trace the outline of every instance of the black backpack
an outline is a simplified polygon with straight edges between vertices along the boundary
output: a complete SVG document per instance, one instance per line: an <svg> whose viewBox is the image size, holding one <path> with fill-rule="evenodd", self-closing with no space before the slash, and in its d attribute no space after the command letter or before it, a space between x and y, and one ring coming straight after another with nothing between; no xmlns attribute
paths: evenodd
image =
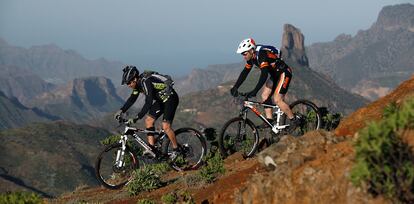
<svg viewBox="0 0 414 204"><path fill-rule="evenodd" d="M171 76L158 73L159 72L148 70L144 70L144 71L140 76L140 77L142 81L143 82L150 77L155 77L162 81L166 86L167 87L163 90L159 92L161 98L165 101L166 101L173 92L173 88L174 82L171 77Z"/></svg>
<svg viewBox="0 0 414 204"><path fill-rule="evenodd" d="M159 72L148 70L143 70L145 71L141 74L141 78L145 80L150 77L153 76L159 79L168 86L172 87L174 85L174 81L172 80L171 76L158 73Z"/></svg>

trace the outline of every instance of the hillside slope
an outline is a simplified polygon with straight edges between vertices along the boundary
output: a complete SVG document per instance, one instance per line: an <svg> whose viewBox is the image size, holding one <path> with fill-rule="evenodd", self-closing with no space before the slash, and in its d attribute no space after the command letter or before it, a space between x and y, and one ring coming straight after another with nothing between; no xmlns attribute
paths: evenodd
<svg viewBox="0 0 414 204"><path fill-rule="evenodd" d="M4 129L20 127L28 124L34 122L45 122L55 120L59 118L48 114L36 108L28 108L23 105L15 98L8 98L4 93L0 91L0 130Z"/></svg>
<svg viewBox="0 0 414 204"><path fill-rule="evenodd" d="M371 121L379 121L382 117L383 109L387 106L393 103L399 105L406 99L414 96L414 74L409 80L405 81L399 85L396 89L384 97L379 99L376 101L371 103L364 107L359 109L345 118L345 119L341 121L338 127L335 131L336 135L352 136L360 129L366 126L367 123Z"/></svg>
<svg viewBox="0 0 414 204"><path fill-rule="evenodd" d="M27 106L28 102L32 100L36 96L42 93L47 92L55 88L55 85L46 82L38 76L29 70L21 68L16 66L6 65L0 65L0 90L9 98L16 98L23 104Z"/></svg>
<svg viewBox="0 0 414 204"><path fill-rule="evenodd" d="M56 196L67 191L72 191L77 187L83 185L93 186L98 184L94 174L94 169L93 165L96 157L101 148L99 141L107 137L109 134L106 130L94 128L84 125L76 125L65 122L55 122L51 123L34 123L22 128L5 130L0 132L0 154L2 155L0 159L0 192L23 190L29 190L47 196Z"/></svg>

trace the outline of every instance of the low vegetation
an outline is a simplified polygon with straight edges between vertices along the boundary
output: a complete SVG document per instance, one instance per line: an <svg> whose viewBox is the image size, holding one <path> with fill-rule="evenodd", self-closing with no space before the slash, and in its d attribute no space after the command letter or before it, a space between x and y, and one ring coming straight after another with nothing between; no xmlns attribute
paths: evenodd
<svg viewBox="0 0 414 204"><path fill-rule="evenodd" d="M131 196L136 195L144 191L149 191L157 189L165 185L162 181L160 177L163 171L163 167L159 167L158 165L147 165L134 171L134 178L127 186L128 191Z"/></svg>
<svg viewBox="0 0 414 204"><path fill-rule="evenodd" d="M198 174L203 181L207 183L211 183L215 181L218 176L225 173L224 162L219 152L217 151L215 152L210 152L208 156L207 157L206 163L200 170Z"/></svg>
<svg viewBox="0 0 414 204"><path fill-rule="evenodd" d="M152 200L148 199L141 199L137 201L137 204L156 204L156 202Z"/></svg>
<svg viewBox="0 0 414 204"><path fill-rule="evenodd" d="M412 149L403 138L405 135L412 134L414 129L414 99L411 99L398 108L397 104L392 104L385 109L383 120L369 124L366 128L361 131L355 144L356 156L356 163L351 172L351 179L354 184L358 186L366 186L368 191L374 195L382 195L395 203L414 203L414 157Z"/></svg>
<svg viewBox="0 0 414 204"><path fill-rule="evenodd" d="M39 204L44 203L40 196L34 193L26 192L9 192L5 193L1 193L0 196L0 203L3 204Z"/></svg>
<svg viewBox="0 0 414 204"><path fill-rule="evenodd" d="M333 113L329 111L326 107L320 107L319 110L321 114L322 118L321 117L322 121L321 128L329 131L333 130L339 125L340 121L343 117L344 116L340 113Z"/></svg>
<svg viewBox="0 0 414 204"><path fill-rule="evenodd" d="M194 204L195 202L190 193L186 191L174 192L176 191L172 192L163 196L162 197L161 199L162 203L167 204L173 204L177 203L188 204Z"/></svg>

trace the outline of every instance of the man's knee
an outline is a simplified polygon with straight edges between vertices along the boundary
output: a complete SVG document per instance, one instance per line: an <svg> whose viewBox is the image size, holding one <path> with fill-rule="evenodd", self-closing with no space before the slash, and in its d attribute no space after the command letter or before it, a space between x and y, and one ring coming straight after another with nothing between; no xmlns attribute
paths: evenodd
<svg viewBox="0 0 414 204"><path fill-rule="evenodd" d="M284 103L283 99L284 98L279 95L276 95L273 99L275 103L279 105L280 103Z"/></svg>
<svg viewBox="0 0 414 204"><path fill-rule="evenodd" d="M165 130L166 131L171 129L171 124L168 122L164 121L163 120L162 125L163 130Z"/></svg>
<svg viewBox="0 0 414 204"><path fill-rule="evenodd" d="M153 125L155 121L155 119L151 117L147 116L145 119L145 124L148 126L153 126Z"/></svg>

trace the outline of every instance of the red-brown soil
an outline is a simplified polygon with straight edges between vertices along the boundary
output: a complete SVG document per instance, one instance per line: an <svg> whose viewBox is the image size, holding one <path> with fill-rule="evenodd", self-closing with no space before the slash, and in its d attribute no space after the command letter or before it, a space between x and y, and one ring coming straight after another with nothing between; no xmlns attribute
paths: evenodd
<svg viewBox="0 0 414 204"><path fill-rule="evenodd" d="M386 96L379 99L364 107L359 109L345 118L345 119L341 121L338 127L335 131L335 134L339 136L352 136L362 128L365 127L368 122L373 121L379 121L382 117L383 109L388 105L392 103L396 103L398 105L408 98L414 96L414 74L410 79L406 81L399 85L396 89Z"/></svg>

